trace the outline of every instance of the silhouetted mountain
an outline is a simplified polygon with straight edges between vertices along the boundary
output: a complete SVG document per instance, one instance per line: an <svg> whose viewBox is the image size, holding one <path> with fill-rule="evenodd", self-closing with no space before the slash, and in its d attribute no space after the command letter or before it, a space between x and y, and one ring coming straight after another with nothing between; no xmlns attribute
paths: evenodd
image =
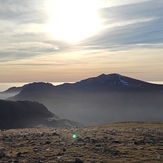
<svg viewBox="0 0 163 163"><path fill-rule="evenodd" d="M22 86L23 87L12 87L6 90L7 91L0 92L0 99L8 99L6 98L14 96L20 93L21 91L25 96L25 94L32 93L33 93L33 97L35 93L38 97L39 94L41 97L41 93L40 95L39 92L42 93L42 92L47 93L51 92L52 91L54 87L51 83L35 82L34 83L30 83Z"/></svg>
<svg viewBox="0 0 163 163"><path fill-rule="evenodd" d="M55 115L49 111L48 110L44 105L37 102L23 101L19 101L15 102L11 101L0 100L0 128L6 129L15 128L35 127L40 126L63 127L78 126L79 124L75 122L68 120L64 119L60 119Z"/></svg>
<svg viewBox="0 0 163 163"><path fill-rule="evenodd" d="M76 83L72 84L66 83L68 84L59 85L57 88L57 90L66 90L72 91L76 90L87 91L145 91L158 90L162 90L163 92L163 85L153 84L149 83L139 80L135 79L120 75L121 74L110 74L108 75L102 74L99 76L95 77L86 79Z"/></svg>
<svg viewBox="0 0 163 163"><path fill-rule="evenodd" d="M34 92L32 93L38 92L36 93L43 92L48 92L53 91L53 90L55 86L50 83L46 83L40 82L36 83L38 82L33 82L35 83L31 83L27 85L22 89L21 93L31 93Z"/></svg>
<svg viewBox="0 0 163 163"><path fill-rule="evenodd" d="M51 111L63 117L77 121L88 125L95 124L105 123L119 121L163 121L163 85L153 84L131 78L117 74L111 74L107 75L103 74L96 77L86 79L76 83L70 84L68 83L57 86L54 86L48 83L33 83L24 88L20 93L13 97L9 98L11 100L24 100L37 101L42 103Z"/></svg>

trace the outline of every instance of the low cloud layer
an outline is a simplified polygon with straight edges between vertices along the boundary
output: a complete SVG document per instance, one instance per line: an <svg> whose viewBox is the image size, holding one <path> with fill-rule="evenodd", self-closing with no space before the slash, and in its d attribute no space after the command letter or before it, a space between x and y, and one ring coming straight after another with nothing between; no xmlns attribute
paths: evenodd
<svg viewBox="0 0 163 163"><path fill-rule="evenodd" d="M101 9L100 12L105 22L105 27L104 31L97 35L89 39L85 42L86 46L90 45L90 48L95 48L99 49L104 48L110 50L114 49L115 50L121 50L118 48L122 48L123 49L132 47L129 45L135 45L135 49L137 46L139 47L144 45L146 49L148 44L151 48L151 44L156 45L156 49L158 47L157 44L159 44L163 43L163 10L161 9L163 6L163 2L158 0L159 1L150 1L139 3L134 4L130 4L122 6L112 7Z"/></svg>

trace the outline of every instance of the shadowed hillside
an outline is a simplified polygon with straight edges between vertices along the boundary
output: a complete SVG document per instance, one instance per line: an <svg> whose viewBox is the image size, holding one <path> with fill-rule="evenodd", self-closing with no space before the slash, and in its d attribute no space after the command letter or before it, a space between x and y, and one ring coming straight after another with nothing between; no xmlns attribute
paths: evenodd
<svg viewBox="0 0 163 163"><path fill-rule="evenodd" d="M64 119L60 119L55 115L48 110L44 105L37 102L23 101L19 101L15 102L11 101L0 100L0 128L3 129L18 128L35 127L39 127L37 126L43 127L47 127L45 126L52 127L63 127L78 126L79 124L75 122L73 122L69 120Z"/></svg>

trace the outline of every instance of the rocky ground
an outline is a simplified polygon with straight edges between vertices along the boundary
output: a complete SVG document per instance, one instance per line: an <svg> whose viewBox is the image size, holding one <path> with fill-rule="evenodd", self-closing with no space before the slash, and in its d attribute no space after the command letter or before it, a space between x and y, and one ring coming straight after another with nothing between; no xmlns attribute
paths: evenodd
<svg viewBox="0 0 163 163"><path fill-rule="evenodd" d="M106 125L96 126L80 128L34 128L28 129L6 130L0 130L0 162L3 163L148 163L163 162L163 123L115 123ZM72 134L76 134L76 138L72 138Z"/></svg>

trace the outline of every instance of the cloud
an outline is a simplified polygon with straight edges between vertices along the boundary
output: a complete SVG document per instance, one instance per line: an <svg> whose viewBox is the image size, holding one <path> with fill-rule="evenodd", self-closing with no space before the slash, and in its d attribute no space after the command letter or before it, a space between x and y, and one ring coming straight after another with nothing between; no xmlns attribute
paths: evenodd
<svg viewBox="0 0 163 163"><path fill-rule="evenodd" d="M126 72L139 73L143 70L143 74L147 74L149 70L155 74L162 71L161 67L162 61L163 37L163 0L123 0L125 1L115 0L111 1L99 0L105 2L99 8L98 13L104 28L93 36L75 44L70 43L56 39L45 30L49 18L48 12L45 6L45 2L50 0L0 0L0 37L0 66L3 71L1 71L1 76L4 76L4 81L11 80L10 77L11 72L16 75L20 74L19 71L22 71L20 76L24 75L24 72L31 74L31 79L44 71L46 74L50 74L51 79L54 74L62 74L67 75L67 79L72 77L72 74L76 74L76 78L80 79L85 77L85 75L90 76L96 75L102 73L118 72L122 73ZM151 70L150 68L152 64L156 68ZM83 24L84 28L87 27L87 24ZM149 62L144 63L144 59Z"/></svg>
<svg viewBox="0 0 163 163"><path fill-rule="evenodd" d="M17 60L21 60L27 58L32 58L38 56L44 56L48 57L48 55L54 55L52 56L58 55L63 52L67 49L67 52L70 48L71 49L68 44L65 44L61 42L51 41L43 41L45 42L39 41L40 42L33 41L29 42L21 41L23 42L18 42L7 44L4 45L6 46L1 47L0 52L0 60L1 62L5 62ZM24 36L21 37L24 38Z"/></svg>
<svg viewBox="0 0 163 163"><path fill-rule="evenodd" d="M135 48L140 47L139 45L143 46L143 43L147 48L147 44L151 45L152 44L159 44L163 43L163 11L162 9L163 5L163 1L159 0L157 1L150 1L139 3L105 8L100 10L100 13L104 20L104 30L100 33L97 35L84 41L82 46L86 46L88 48L103 49L114 50L118 50L126 48L131 48L130 44L131 45L135 45Z"/></svg>
<svg viewBox="0 0 163 163"><path fill-rule="evenodd" d="M153 1L141 0L137 1L133 0L126 0L121 3L118 1L114 1L113 5L109 4L110 7L107 7L99 9L99 13L103 22L104 27L102 31L92 37L82 41L78 44L74 45L61 41L54 40L54 38L52 38L46 33L44 29L48 18L47 13L45 10L44 1L38 0L30 0L28 1L24 0L18 1L20 0L0 0L0 20L1 26L0 31L1 37L0 44L2 48L1 51L0 56L9 56L13 58L12 55L17 59L23 57L28 57L37 55L41 55L54 52L54 54L61 52L78 51L85 51L85 53L95 53L101 50L116 50L127 49L132 47L139 48L145 45L145 46L153 44L161 44L163 41L163 9L162 11L163 4L162 0Z"/></svg>
<svg viewBox="0 0 163 163"><path fill-rule="evenodd" d="M1 0L0 4L0 19L5 20L9 20L14 21L17 23L21 23L19 24L26 23L32 23L30 22L36 23L40 23L45 22L46 18L45 12L43 10L43 1L33 0L27 0L29 1L24 0L18 1L20 0L12 0L14 1L8 0Z"/></svg>
<svg viewBox="0 0 163 163"><path fill-rule="evenodd" d="M21 59L34 57L40 55L44 55L49 56L52 52L54 56L55 55L62 52L67 52L71 50L73 51L79 47L74 47L68 43L60 40L56 40L49 35L45 30L46 22L47 24L48 17L45 5L45 1L41 0L27 0L29 1L24 0L18 1L20 0L0 0L0 22L1 26L0 29L0 33L1 37L0 42L1 49L0 50L0 61L5 62L15 60L21 60Z"/></svg>
<svg viewBox="0 0 163 163"><path fill-rule="evenodd" d="M114 22L118 22L123 20L124 21L128 20L132 20L140 18L143 19L141 18L158 17L162 16L162 12L163 14L162 8L163 2L160 0L155 0L157 1L152 0L151 1L141 2L142 3L129 4L121 6L117 6L113 7L104 8L99 11L101 16L107 20L109 20L109 19Z"/></svg>

